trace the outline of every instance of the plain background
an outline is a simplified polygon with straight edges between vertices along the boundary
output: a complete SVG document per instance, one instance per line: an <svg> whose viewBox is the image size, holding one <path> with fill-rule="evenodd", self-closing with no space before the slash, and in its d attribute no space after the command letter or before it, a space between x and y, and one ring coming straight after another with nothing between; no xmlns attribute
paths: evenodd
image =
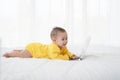
<svg viewBox="0 0 120 80"><path fill-rule="evenodd" d="M51 31L53 27L58 26L65 28L67 30L69 39L69 43L67 44L74 45L81 45L82 42L86 36L91 36L92 40L91 41L91 45L109 46L120 47L120 4L120 0L0 0L0 36L2 43L2 47L23 47L27 44L31 42L39 42L44 43L46 44L51 42L50 37L50 31Z"/></svg>

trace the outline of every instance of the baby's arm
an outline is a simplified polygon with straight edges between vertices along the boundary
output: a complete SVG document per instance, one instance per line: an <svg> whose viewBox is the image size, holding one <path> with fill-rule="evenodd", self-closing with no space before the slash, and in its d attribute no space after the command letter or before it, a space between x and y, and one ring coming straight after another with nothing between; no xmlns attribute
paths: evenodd
<svg viewBox="0 0 120 80"><path fill-rule="evenodd" d="M75 55L76 54L74 54L70 52L69 51L66 47L64 51L69 57L69 60L73 60L80 59L80 57Z"/></svg>
<svg viewBox="0 0 120 80"><path fill-rule="evenodd" d="M68 54L67 56L66 54L64 55L57 53L52 53L50 54L49 55L50 59L58 59L69 60Z"/></svg>

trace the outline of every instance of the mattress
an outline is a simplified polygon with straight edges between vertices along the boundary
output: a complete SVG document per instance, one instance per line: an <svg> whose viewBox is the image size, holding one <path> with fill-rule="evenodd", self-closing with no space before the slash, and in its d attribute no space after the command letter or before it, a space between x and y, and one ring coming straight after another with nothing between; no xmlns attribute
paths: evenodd
<svg viewBox="0 0 120 80"><path fill-rule="evenodd" d="M68 61L66 60L53 60L45 59L27 58L9 58L1 57L1 64L0 62L1 70L1 78L0 80L120 80L120 54L107 54L101 53L103 54L99 54L95 53L97 54L86 54L86 58L83 60L72 60ZM10 51L7 49L3 49L2 53L6 51Z"/></svg>

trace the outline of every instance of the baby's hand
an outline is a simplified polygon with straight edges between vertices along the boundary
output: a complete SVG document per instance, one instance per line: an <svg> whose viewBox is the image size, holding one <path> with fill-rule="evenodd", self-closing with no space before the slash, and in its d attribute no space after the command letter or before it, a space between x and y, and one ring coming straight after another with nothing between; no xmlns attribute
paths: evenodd
<svg viewBox="0 0 120 80"><path fill-rule="evenodd" d="M80 59L80 57L75 55L76 56L71 57L70 60L73 60Z"/></svg>

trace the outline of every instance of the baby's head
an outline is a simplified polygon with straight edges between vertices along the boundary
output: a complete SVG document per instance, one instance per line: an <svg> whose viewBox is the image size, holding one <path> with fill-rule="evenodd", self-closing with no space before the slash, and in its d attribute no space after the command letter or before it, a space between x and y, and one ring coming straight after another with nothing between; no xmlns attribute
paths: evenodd
<svg viewBox="0 0 120 80"><path fill-rule="evenodd" d="M51 32L50 37L51 35L51 39L56 45L57 43L58 47L62 48L62 47L66 46L67 42L67 34L66 30L60 27L54 27Z"/></svg>

